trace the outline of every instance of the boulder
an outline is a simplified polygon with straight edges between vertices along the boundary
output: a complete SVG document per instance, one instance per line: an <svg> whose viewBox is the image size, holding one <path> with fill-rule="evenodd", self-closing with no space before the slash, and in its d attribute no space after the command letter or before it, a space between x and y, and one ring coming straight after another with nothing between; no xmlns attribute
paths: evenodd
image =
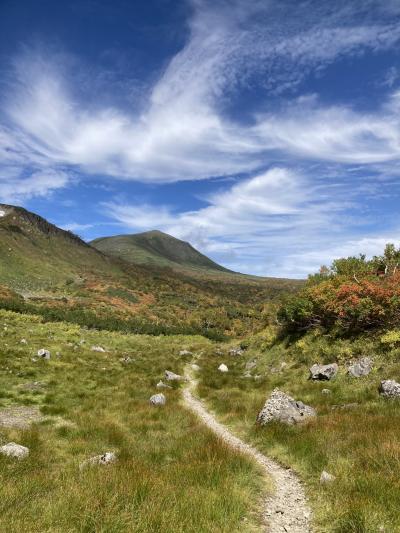
<svg viewBox="0 0 400 533"><path fill-rule="evenodd" d="M181 376L170 371L166 370L165 373L165 379L168 381L180 381L183 379L182 376Z"/></svg>
<svg viewBox="0 0 400 533"><path fill-rule="evenodd" d="M278 421L290 425L299 423L316 416L316 411L311 407L304 404L303 402L295 400L291 397L278 389L274 389L270 397L266 402L263 408L257 416L257 422L261 425L265 425L272 421Z"/></svg>
<svg viewBox="0 0 400 533"><path fill-rule="evenodd" d="M367 357L363 357L349 366L348 369L348 374L353 377L358 378L363 376L367 376L371 371L373 366L373 362L371 358Z"/></svg>
<svg viewBox="0 0 400 533"><path fill-rule="evenodd" d="M387 397L400 397L400 383L397 382L393 380L382 380L379 387L379 392L382 396Z"/></svg>
<svg viewBox="0 0 400 533"><path fill-rule="evenodd" d="M11 457L19 459L23 459L29 455L29 448L26 447L15 443L11 442L7 444L0 447L0 453L9 457Z"/></svg>
<svg viewBox="0 0 400 533"><path fill-rule="evenodd" d="M224 364L223 363L219 365L218 370L221 372L225 373L229 371L228 367Z"/></svg>
<svg viewBox="0 0 400 533"><path fill-rule="evenodd" d="M192 355L192 352L188 350L184 349L179 352L179 356L187 356Z"/></svg>
<svg viewBox="0 0 400 533"><path fill-rule="evenodd" d="M115 453L113 452L106 452L102 454L94 456L82 462L79 467L81 470L87 467L99 465L104 466L111 464L117 461L117 457Z"/></svg>
<svg viewBox="0 0 400 533"><path fill-rule="evenodd" d="M158 394L156 394L150 397L150 404L156 406L162 406L166 404L166 398L164 394L160 393Z"/></svg>
<svg viewBox="0 0 400 533"><path fill-rule="evenodd" d="M48 360L50 359L51 355L50 351L42 348L43 349L38 350L37 354L40 358Z"/></svg>
<svg viewBox="0 0 400 533"><path fill-rule="evenodd" d="M320 478L320 484L325 484L332 483L334 480L335 482L336 477L333 475L324 470L325 471L322 471Z"/></svg>
<svg viewBox="0 0 400 533"><path fill-rule="evenodd" d="M329 380L335 377L338 371L338 366L335 362L331 364L324 365L314 364L310 369L310 378L314 380Z"/></svg>
<svg viewBox="0 0 400 533"><path fill-rule="evenodd" d="M157 384L156 387L159 389L166 389L166 388L170 389L172 388L171 386L164 383L163 382L161 379Z"/></svg>

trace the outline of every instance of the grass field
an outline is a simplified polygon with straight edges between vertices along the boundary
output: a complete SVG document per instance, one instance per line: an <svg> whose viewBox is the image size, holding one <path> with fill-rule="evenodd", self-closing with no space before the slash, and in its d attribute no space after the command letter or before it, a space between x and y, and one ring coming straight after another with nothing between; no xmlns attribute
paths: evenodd
<svg viewBox="0 0 400 533"><path fill-rule="evenodd" d="M228 449L180 405L180 391L175 388L166 392L167 404L163 409L149 406L149 397L157 391L155 386L166 368L181 373L185 362L177 353L184 348L198 351L211 349L211 343L201 337L149 337L86 330L66 323L42 323L39 317L0 311L0 334L2 345L0 357L0 412L12 406L38 407L43 418L28 429L0 428L1 444L11 441L30 447L30 457L20 461L0 456L1 487L0 492L0 530L14 532L187 532L209 532L256 531L260 522L257 509L264 482L255 466L246 458ZM107 451L116 451L119 460L113 465L91 467L81 471L78 466L84 459ZM33 360L39 348L49 349L52 355L49 361ZM92 351L92 345L104 346L105 353ZM133 359L127 364L119 360L125 357Z"/></svg>
<svg viewBox="0 0 400 533"><path fill-rule="evenodd" d="M398 347L381 344L379 339L337 340L314 333L288 346L274 341L270 334L260 335L252 340L244 355L236 357L228 356L226 347L220 356L212 348L200 359L199 394L218 415L220 419L244 438L254 443L260 450L286 464L294 467L305 482L314 513L315 530L319 532L361 533L400 532L400 413L398 401L379 398L378 387L381 379L400 379L400 360ZM279 424L272 424L263 428L255 425L256 416L270 393L276 387L316 408L318 413L317 420L305 425L290 427ZM340 372L336 380L329 382L313 382L308 379L308 367L315 362L331 362L335 360L340 363ZM347 376L345 370L347 360L362 355L373 355L375 362L374 371L367 377L357 379ZM322 487L318 480L323 469L336 476L336 481ZM250 370L251 378L244 378L245 364L256 360L256 366ZM222 361L230 367L228 374L222 374L216 369ZM323 388L329 388L332 394L321 393Z"/></svg>

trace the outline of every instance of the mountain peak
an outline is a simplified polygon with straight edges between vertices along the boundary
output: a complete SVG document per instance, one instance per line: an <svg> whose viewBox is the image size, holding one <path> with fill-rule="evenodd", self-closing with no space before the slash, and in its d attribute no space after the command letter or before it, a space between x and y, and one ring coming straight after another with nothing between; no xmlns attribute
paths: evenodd
<svg viewBox="0 0 400 533"><path fill-rule="evenodd" d="M123 259L131 263L142 264L165 267L182 270L182 268L228 272L230 271L210 259L197 250L189 243L172 236L159 230L151 230L142 233L122 235L95 239L90 244L103 252Z"/></svg>

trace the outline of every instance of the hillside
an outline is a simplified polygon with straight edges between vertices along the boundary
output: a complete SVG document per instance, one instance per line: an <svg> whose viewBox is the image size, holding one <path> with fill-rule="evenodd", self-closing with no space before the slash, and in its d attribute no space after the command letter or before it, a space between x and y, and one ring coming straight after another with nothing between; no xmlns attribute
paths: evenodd
<svg viewBox="0 0 400 533"><path fill-rule="evenodd" d="M157 230L142 233L127 235L120 235L95 239L90 244L99 250L103 252L120 258L131 263L147 265L158 267L169 267L173 269L192 269L206 271L232 272L216 263L198 251L189 243L185 242L167 234Z"/></svg>
<svg viewBox="0 0 400 533"><path fill-rule="evenodd" d="M159 252L186 263L209 265L201 272L207 272L204 276L194 276L191 269L176 270L153 265L133 264L99 251L71 233L58 228L41 217L22 208L0 204L0 298L2 307L29 312L39 312L48 319L67 320L86 326L154 334L167 333L200 333L213 338L222 338L227 335L243 335L263 326L269 318L271 302L284 293L296 290L300 283L288 280L255 280L218 271L220 267L185 243L163 235L155 237ZM210 276L209 271L227 276L223 282Z"/></svg>

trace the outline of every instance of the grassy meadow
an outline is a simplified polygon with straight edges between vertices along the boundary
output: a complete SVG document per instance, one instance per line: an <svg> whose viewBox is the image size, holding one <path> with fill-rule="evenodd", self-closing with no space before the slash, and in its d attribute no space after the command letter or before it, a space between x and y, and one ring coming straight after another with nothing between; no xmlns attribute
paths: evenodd
<svg viewBox="0 0 400 533"><path fill-rule="evenodd" d="M293 467L305 482L314 516L314 527L317 532L357 533L400 532L400 414L398 401L380 398L377 387L382 379L400 379L400 350L396 345L400 336L395 334L339 340L315 331L291 343L275 340L273 332L267 331L246 343L247 349L242 356L230 356L226 347L220 353L211 347L198 363L201 367L198 390L201 396L220 419L245 439L252 442L262 451L286 465ZM317 419L307 424L289 427L279 423L257 428L255 420L266 399L275 387L316 408L318 414ZM317 382L308 381L308 368L315 362L327 363L336 361L341 365L336 380ZM374 358L374 369L369 376L357 379L346 375L346 365L349 360L366 354ZM318 480L323 469L336 476L334 483L322 486ZM221 361L228 365L230 371L223 375L217 369ZM324 388L330 389L331 394L321 394ZM243 377L246 372L252 377Z"/></svg>
<svg viewBox="0 0 400 533"><path fill-rule="evenodd" d="M1 444L13 441L29 447L30 456L22 461L0 456L1 487L0 492L0 531L23 532L223 532L259 530L258 505L265 483L255 465L245 457L229 449L182 407L178 386L166 391L167 405L161 408L149 406L149 397L158 391L155 386L166 369L182 373L185 362L177 353L184 348L199 352L211 349L211 342L201 337L189 336L150 337L84 329L68 323L44 323L40 317L0 310L0 333L2 348L0 355L0 413L12 406L37 407L42 418L27 429L0 427ZM108 451L117 452L118 462L79 470L80 463L90 457ZM34 360L39 348L51 350L51 360ZM91 350L94 345L104 347L105 353ZM125 357L132 358L129 363L120 360Z"/></svg>

